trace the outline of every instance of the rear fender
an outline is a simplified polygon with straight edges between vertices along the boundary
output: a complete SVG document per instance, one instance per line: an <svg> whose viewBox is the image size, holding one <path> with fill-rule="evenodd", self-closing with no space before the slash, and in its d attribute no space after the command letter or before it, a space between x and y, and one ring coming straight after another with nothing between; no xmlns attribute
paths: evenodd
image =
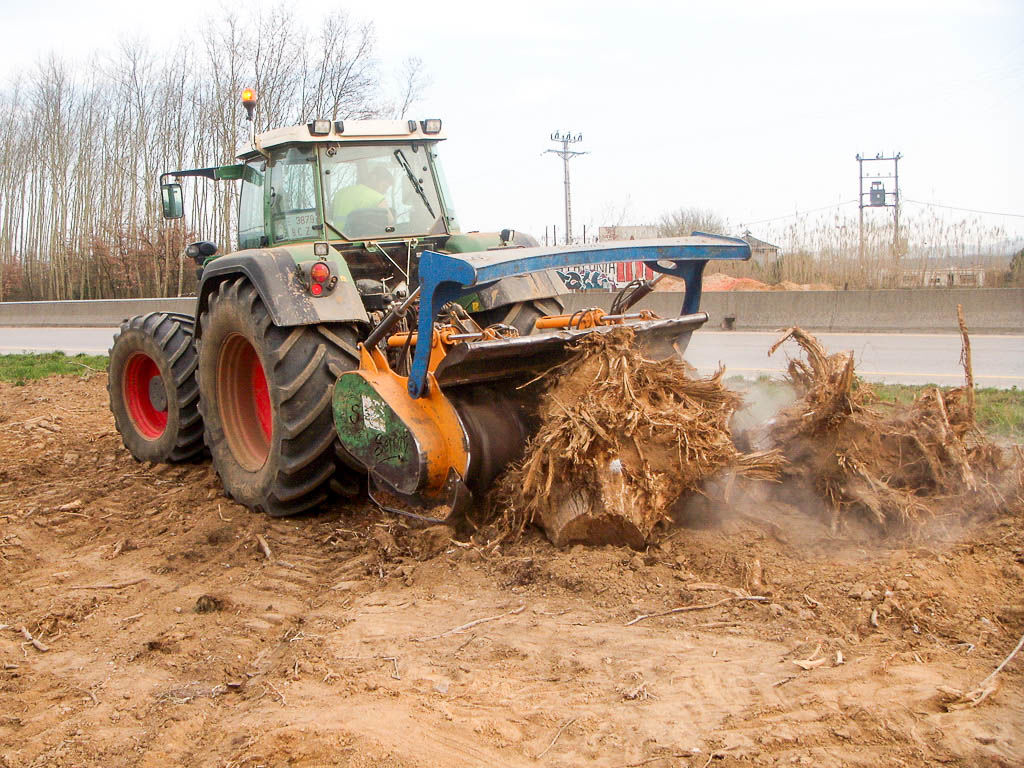
<svg viewBox="0 0 1024 768"><path fill-rule="evenodd" d="M283 327L339 322L370 322L348 268L343 259L334 252L327 258L339 280L333 290L320 297L312 297L299 279L296 268L298 263L316 260L310 243L286 248L252 249L225 255L207 263L203 270L196 315L200 315L207 309L209 296L220 283L239 276L244 276L252 283L266 306L274 324ZM197 325L196 335L201 336L201 325Z"/></svg>

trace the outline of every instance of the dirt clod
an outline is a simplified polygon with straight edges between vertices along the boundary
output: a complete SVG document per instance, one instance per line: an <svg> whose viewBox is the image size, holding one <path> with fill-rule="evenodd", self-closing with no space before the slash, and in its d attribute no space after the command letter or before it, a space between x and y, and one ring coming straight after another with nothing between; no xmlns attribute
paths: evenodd
<svg viewBox="0 0 1024 768"><path fill-rule="evenodd" d="M213 596L204 594L198 598L193 609L197 613L210 613L219 611L223 609L224 605L222 600Z"/></svg>
<svg viewBox="0 0 1024 768"><path fill-rule="evenodd" d="M453 533L452 529L446 525L434 525L412 532L410 536L412 548L417 558L423 560L433 558L446 550L451 544Z"/></svg>

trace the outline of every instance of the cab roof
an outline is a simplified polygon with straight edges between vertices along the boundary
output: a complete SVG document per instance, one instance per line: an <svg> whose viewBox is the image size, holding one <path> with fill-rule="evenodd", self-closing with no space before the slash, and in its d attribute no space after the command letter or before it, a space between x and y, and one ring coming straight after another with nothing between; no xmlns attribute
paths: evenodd
<svg viewBox="0 0 1024 768"><path fill-rule="evenodd" d="M404 120L358 120L328 121L315 121L329 124L329 129L326 133L321 130L314 134L314 122L304 125L290 126L270 130L256 135L257 146L264 150L288 144L305 144L351 142L387 142L416 140L421 141L438 141L447 139L442 127L437 133L424 133L424 124L428 121ZM256 150L250 149L238 154L239 159L247 159L257 154Z"/></svg>

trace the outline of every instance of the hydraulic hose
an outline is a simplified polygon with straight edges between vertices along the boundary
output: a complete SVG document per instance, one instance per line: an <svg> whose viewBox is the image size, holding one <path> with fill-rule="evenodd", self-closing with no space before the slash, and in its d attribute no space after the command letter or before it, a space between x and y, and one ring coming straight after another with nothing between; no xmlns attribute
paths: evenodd
<svg viewBox="0 0 1024 768"><path fill-rule="evenodd" d="M406 299L392 309L376 327L372 330L363 343L365 348L370 349L376 347L380 342L405 315L408 309L418 297L420 292L420 287L417 287Z"/></svg>

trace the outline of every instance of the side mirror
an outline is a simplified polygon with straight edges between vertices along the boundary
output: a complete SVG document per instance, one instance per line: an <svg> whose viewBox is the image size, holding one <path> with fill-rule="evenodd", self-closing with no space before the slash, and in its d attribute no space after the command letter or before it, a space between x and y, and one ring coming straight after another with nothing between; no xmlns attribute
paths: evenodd
<svg viewBox="0 0 1024 768"><path fill-rule="evenodd" d="M169 183L161 185L161 199L162 203L163 217L167 219L176 219L183 218L183 202L181 186L179 183Z"/></svg>
<svg viewBox="0 0 1024 768"><path fill-rule="evenodd" d="M217 250L216 244L208 241L197 241L186 246L185 251L186 255L200 265L208 258L216 254Z"/></svg>

